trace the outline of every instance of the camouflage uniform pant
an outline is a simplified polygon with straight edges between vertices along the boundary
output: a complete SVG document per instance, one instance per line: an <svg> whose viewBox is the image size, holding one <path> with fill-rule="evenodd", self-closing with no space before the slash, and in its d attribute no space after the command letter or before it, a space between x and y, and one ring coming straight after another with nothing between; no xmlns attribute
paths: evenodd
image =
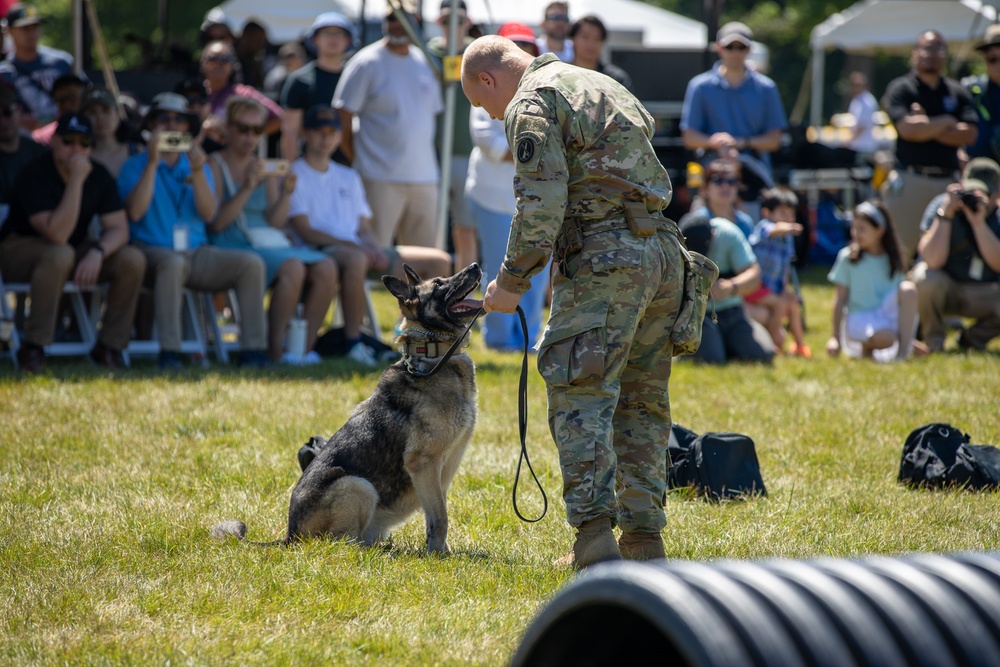
<svg viewBox="0 0 1000 667"><path fill-rule="evenodd" d="M560 455L568 523L575 527L590 519L608 517L628 530L659 531L666 525L662 502L666 484L667 443L671 425L668 388L673 348L668 336L681 305L684 265L677 241L665 230L646 238L638 238L625 228L597 232L585 237L582 250L563 262L554 282L552 310L541 344L537 367L547 384L550 429Z"/></svg>

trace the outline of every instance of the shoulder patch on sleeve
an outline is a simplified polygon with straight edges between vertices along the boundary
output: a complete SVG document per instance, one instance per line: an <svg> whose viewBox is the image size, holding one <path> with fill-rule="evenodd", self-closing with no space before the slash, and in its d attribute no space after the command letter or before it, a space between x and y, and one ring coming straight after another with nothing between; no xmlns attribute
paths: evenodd
<svg viewBox="0 0 1000 667"><path fill-rule="evenodd" d="M532 172L537 170L550 124L543 118L534 116L522 115L519 119L513 148L517 172Z"/></svg>

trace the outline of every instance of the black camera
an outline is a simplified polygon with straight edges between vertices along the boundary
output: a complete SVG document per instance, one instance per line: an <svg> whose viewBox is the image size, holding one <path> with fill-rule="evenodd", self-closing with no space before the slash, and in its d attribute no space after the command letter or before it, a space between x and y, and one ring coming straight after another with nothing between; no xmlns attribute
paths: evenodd
<svg viewBox="0 0 1000 667"><path fill-rule="evenodd" d="M978 210L981 200L975 190L963 190L956 193L959 197L961 202L968 208L971 210Z"/></svg>

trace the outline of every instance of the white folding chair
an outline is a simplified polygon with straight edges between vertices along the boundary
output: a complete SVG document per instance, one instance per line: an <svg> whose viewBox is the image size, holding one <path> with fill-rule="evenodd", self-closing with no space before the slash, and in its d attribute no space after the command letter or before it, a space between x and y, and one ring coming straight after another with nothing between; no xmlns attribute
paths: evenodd
<svg viewBox="0 0 1000 667"><path fill-rule="evenodd" d="M204 365L208 364L208 348L205 318L211 318L215 309L205 308L206 299L210 304L211 294L206 292L196 292L184 288L182 299L182 328L181 353L191 355L193 359ZM149 340L132 338L123 353L127 364L132 356L157 356L161 350L158 333L154 322ZM143 287L143 295L151 295L152 291Z"/></svg>

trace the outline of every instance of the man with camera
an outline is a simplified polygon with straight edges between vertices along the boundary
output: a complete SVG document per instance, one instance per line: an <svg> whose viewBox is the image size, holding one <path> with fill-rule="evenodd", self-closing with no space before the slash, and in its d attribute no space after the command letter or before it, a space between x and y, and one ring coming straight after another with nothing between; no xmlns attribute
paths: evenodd
<svg viewBox="0 0 1000 667"><path fill-rule="evenodd" d="M918 244L920 261L914 268L911 276L917 287L918 307L922 337L931 352L943 351L946 334L945 317L952 316L973 318L976 322L961 333L957 344L961 350L984 350L991 339L1000 336L1000 220L997 204L1000 193L1000 165L988 158L976 158L967 164L960 182L950 184L945 193L933 200L924 215L921 228L925 231Z"/></svg>

